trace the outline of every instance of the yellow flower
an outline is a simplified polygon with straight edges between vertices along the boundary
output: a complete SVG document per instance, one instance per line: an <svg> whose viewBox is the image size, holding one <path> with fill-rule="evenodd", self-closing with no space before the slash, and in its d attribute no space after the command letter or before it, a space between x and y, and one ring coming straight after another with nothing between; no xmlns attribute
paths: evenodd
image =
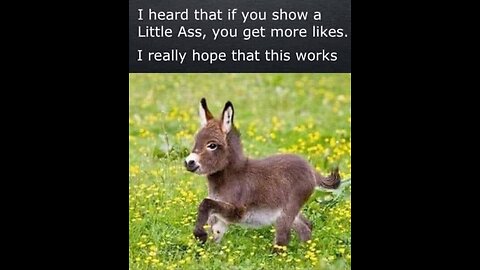
<svg viewBox="0 0 480 270"><path fill-rule="evenodd" d="M136 176L140 171L140 167L137 165L131 165L130 168L130 173L132 176Z"/></svg>

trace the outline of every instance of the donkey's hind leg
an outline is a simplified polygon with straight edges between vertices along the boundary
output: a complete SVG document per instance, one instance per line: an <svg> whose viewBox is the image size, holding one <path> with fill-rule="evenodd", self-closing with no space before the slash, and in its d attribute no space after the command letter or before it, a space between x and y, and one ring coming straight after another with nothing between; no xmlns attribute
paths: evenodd
<svg viewBox="0 0 480 270"><path fill-rule="evenodd" d="M307 241L311 239L311 227L305 222L309 222L300 212L295 219L293 223L293 227L294 229L298 234L301 241L303 242Z"/></svg>
<svg viewBox="0 0 480 270"><path fill-rule="evenodd" d="M276 229L276 233L275 244L279 246L285 246L289 244L290 238L290 232L292 228L293 223L299 213L300 207L297 203L291 202L293 203L288 204L284 210L281 215L277 220L275 225Z"/></svg>
<svg viewBox="0 0 480 270"><path fill-rule="evenodd" d="M309 228L312 232L313 229L313 226L310 220L309 221L301 211L297 217L301 219Z"/></svg>

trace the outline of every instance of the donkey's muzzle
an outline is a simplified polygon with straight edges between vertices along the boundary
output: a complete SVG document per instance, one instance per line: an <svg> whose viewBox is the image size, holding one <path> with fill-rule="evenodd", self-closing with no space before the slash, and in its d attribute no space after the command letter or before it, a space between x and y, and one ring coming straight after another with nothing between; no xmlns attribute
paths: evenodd
<svg viewBox="0 0 480 270"><path fill-rule="evenodd" d="M198 154L194 153L192 153L188 156L187 156L184 162L184 164L187 170L191 172L193 172L197 171L200 167L199 158Z"/></svg>
<svg viewBox="0 0 480 270"><path fill-rule="evenodd" d="M195 172L199 167L194 160L186 160L185 159L184 164L187 170L191 172Z"/></svg>

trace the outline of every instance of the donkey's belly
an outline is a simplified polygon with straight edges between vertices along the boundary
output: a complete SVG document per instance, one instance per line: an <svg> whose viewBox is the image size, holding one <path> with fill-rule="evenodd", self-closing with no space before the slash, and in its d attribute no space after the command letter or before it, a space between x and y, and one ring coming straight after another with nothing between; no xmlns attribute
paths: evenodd
<svg viewBox="0 0 480 270"><path fill-rule="evenodd" d="M257 228L270 225L274 223L278 218L281 214L281 209L254 209L256 210L251 210L246 212L244 217L239 221L239 225L250 227Z"/></svg>

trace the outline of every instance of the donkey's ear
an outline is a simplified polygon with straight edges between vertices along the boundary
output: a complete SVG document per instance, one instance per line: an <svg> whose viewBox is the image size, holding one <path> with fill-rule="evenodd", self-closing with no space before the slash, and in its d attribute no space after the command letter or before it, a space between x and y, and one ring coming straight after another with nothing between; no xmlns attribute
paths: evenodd
<svg viewBox="0 0 480 270"><path fill-rule="evenodd" d="M199 112L201 127L204 127L207 123L209 120L213 119L213 116L209 110L207 106L207 103L205 98L202 98L200 102L199 108Z"/></svg>
<svg viewBox="0 0 480 270"><path fill-rule="evenodd" d="M229 100L225 105L222 115L222 131L225 133L231 132L230 131L234 125L233 121L234 119L234 110L233 105Z"/></svg>

